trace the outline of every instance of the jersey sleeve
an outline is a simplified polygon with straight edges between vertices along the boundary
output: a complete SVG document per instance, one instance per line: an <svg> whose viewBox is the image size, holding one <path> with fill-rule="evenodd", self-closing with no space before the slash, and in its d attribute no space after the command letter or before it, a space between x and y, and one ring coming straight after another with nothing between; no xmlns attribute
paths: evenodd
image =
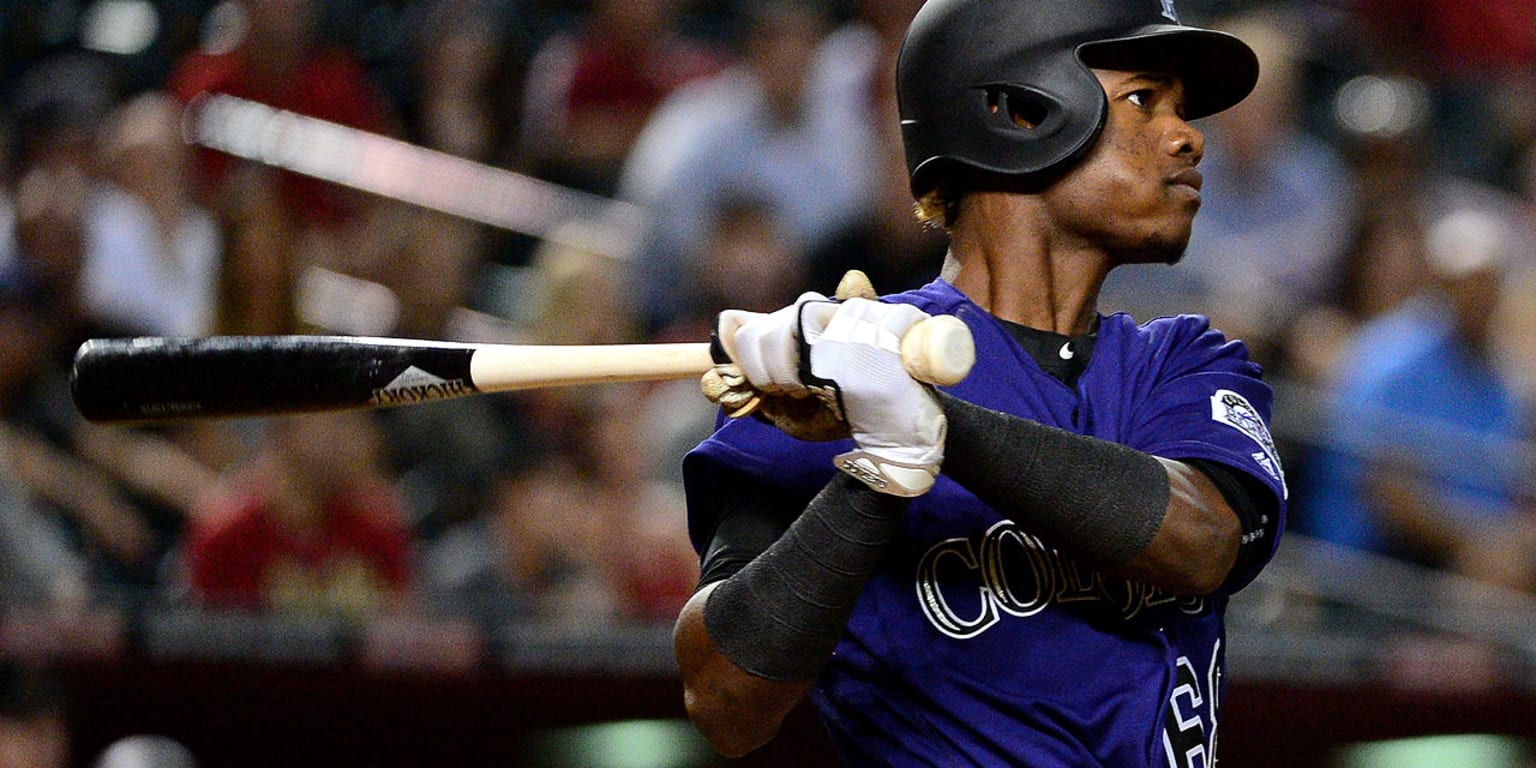
<svg viewBox="0 0 1536 768"><path fill-rule="evenodd" d="M1142 383L1144 398L1138 404L1133 447L1161 457L1179 460L1198 459L1215 462L1250 477L1273 497L1274 505L1262 504L1266 518L1272 508L1275 519L1258 521L1269 548L1259 556L1242 557L1223 590L1233 593L1251 581L1275 553L1285 523L1287 492L1283 469L1270 429L1273 395L1258 365L1250 361L1245 344L1227 339L1199 316L1183 316L1166 321L1161 328L1153 328L1152 358L1161 362L1150 369L1150 380Z"/></svg>

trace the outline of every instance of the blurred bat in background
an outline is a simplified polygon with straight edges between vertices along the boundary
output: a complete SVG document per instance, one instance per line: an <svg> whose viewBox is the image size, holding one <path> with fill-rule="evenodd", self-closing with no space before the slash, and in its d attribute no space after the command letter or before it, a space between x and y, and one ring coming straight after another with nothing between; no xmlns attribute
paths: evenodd
<svg viewBox="0 0 1536 768"><path fill-rule="evenodd" d="M633 253L645 219L641 208L631 203L613 200L394 139L225 94L205 93L188 104L182 120L185 141L245 159L537 238L561 242L571 221L587 221L593 224L577 242L563 243L624 259Z"/></svg>

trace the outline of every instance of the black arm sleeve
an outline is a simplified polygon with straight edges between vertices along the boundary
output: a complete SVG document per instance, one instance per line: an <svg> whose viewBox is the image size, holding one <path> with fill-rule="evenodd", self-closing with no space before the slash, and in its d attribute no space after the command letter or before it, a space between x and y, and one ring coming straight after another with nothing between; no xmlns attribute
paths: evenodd
<svg viewBox="0 0 1536 768"><path fill-rule="evenodd" d="M738 572L780 538L809 502L810 498L764 482L744 473L721 469L719 481L714 487L717 516L702 557L699 587L728 578Z"/></svg>
<svg viewBox="0 0 1536 768"><path fill-rule="evenodd" d="M1122 566L1146 550L1163 522L1170 496L1168 474L1156 458L1123 445L1070 432L985 408L940 392L940 401L949 424L943 471L982 500L1090 567L1106 569Z"/></svg>
<svg viewBox="0 0 1536 768"><path fill-rule="evenodd" d="M838 473L761 553L739 564L773 535L782 519L756 502L736 500L737 513L723 518L725 531L717 525L706 555L712 577L739 566L735 573L718 581L703 605L704 626L720 652L745 671L773 680L813 680L834 651L856 601L874 572L908 505L908 500L876 492L851 477Z"/></svg>

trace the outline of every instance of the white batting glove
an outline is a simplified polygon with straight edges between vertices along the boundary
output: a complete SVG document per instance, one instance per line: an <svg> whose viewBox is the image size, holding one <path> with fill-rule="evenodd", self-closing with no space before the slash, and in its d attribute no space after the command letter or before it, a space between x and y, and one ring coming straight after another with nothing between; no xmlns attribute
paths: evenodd
<svg viewBox="0 0 1536 768"><path fill-rule="evenodd" d="M934 389L912 378L904 367L899 342L912 326L930 316L913 306L852 298L840 304L816 302L800 303L800 341L808 347L809 370L803 384L815 392L833 392L858 447L835 458L837 467L878 491L908 498L926 493L935 482L942 459L947 424Z"/></svg>
<svg viewBox="0 0 1536 768"><path fill-rule="evenodd" d="M802 306L812 302L830 303L825 295L814 292L805 292L791 305L768 314L741 310L725 310L717 318L717 336L726 352L754 388L764 393L804 396L810 394L800 378L801 352L798 333Z"/></svg>

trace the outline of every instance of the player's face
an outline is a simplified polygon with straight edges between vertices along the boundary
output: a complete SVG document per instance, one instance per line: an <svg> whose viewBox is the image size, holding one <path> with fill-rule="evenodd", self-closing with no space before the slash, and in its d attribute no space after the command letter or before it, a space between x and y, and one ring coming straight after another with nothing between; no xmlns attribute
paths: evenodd
<svg viewBox="0 0 1536 768"><path fill-rule="evenodd" d="M1108 98L1108 118L1102 135L1088 155L1045 193L1061 224L1115 255L1117 262L1175 262L1182 256L1190 235L1193 218L1200 205L1201 174L1194 169L1204 154L1204 136L1184 119L1184 86L1177 77L1163 72L1094 70Z"/></svg>

